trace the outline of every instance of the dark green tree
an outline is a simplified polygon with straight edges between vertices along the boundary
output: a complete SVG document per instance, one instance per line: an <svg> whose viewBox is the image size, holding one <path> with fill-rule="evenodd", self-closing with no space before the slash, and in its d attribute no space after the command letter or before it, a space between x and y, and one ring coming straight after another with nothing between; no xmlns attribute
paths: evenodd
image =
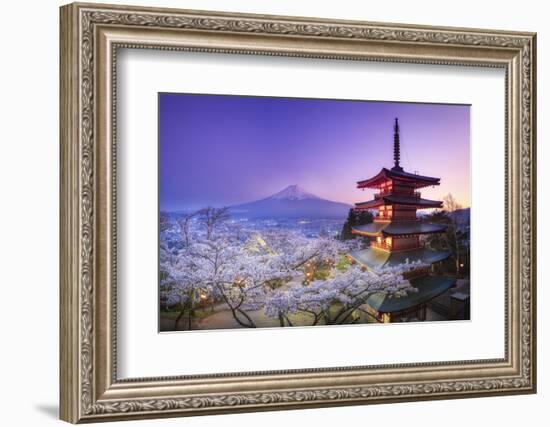
<svg viewBox="0 0 550 427"><path fill-rule="evenodd" d="M353 209L349 209L348 216L346 220L343 225L343 227L341 233L341 239L344 240L349 240L355 238L356 236L352 234L352 227L355 223L356 217L356 213Z"/></svg>
<svg viewBox="0 0 550 427"><path fill-rule="evenodd" d="M373 222L373 216L371 212L367 210L357 211L353 209L350 209L346 220L343 226L341 233L341 240L348 240L353 239L358 236L352 233L352 226L363 225Z"/></svg>
<svg viewBox="0 0 550 427"><path fill-rule="evenodd" d="M469 247L470 243L469 236L469 229L462 230L458 225L456 219L456 211L451 211L437 210L425 217L426 221L433 223L439 223L446 224L448 229L443 233L436 233L428 235L426 240L429 247L436 250L448 250L452 252L452 257L444 263L446 271L459 277L468 277L470 271L469 258Z"/></svg>
<svg viewBox="0 0 550 427"><path fill-rule="evenodd" d="M374 217L371 211L367 210L361 210L359 214L357 220L357 224L355 225L363 225L368 224L373 222Z"/></svg>

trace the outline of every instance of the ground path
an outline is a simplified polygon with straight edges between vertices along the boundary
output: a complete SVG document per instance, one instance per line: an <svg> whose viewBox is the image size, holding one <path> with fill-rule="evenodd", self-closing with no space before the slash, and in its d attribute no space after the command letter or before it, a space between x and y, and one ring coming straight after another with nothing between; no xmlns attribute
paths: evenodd
<svg viewBox="0 0 550 427"><path fill-rule="evenodd" d="M234 318L231 312L225 304L219 304L215 306L215 312L213 314L197 320L197 329L205 330L212 329L222 329L243 328ZM248 311L246 312L253 320L257 327L280 327L279 319L267 317L262 310ZM303 324L311 324L311 316L307 315L295 315L290 317L292 322L299 322ZM281 289L286 289L290 287L301 283L304 275L300 274L295 276L288 282L281 287Z"/></svg>

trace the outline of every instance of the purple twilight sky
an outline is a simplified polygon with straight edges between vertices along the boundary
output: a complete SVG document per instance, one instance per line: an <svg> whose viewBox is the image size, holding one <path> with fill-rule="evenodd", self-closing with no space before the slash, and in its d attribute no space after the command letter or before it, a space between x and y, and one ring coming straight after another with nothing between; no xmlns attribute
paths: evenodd
<svg viewBox="0 0 550 427"><path fill-rule="evenodd" d="M161 93L159 97L159 152L160 210L174 210L238 204L266 197L294 183L323 198L352 204L370 199L373 191L356 190L356 181L369 178L379 172L381 167L393 167L393 125L395 117L400 118L401 164L406 171L442 178L440 187L422 189L423 198L440 199L450 191L464 208L470 206L470 107L465 105L429 104L359 101L175 94Z"/></svg>

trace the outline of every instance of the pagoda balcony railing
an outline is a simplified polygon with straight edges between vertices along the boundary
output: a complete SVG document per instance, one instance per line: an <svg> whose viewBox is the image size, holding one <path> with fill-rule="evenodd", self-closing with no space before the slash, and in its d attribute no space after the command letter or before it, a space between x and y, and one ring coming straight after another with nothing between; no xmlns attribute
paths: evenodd
<svg viewBox="0 0 550 427"><path fill-rule="evenodd" d="M395 248L393 244L388 244L385 242L378 242L374 240L371 242L371 246L374 247L384 250L388 251L392 250L397 251L415 249L419 249L425 246L421 243L417 244L415 241L415 243L411 243L406 245L402 244L399 245L399 248Z"/></svg>
<svg viewBox="0 0 550 427"><path fill-rule="evenodd" d="M381 243L374 241L372 241L371 244L372 247L374 247L385 250L391 250L391 245L387 244L383 242Z"/></svg>
<svg viewBox="0 0 550 427"><path fill-rule="evenodd" d="M400 247L396 249L396 248L393 249L398 251L400 250L419 249L423 247L424 247L424 245L419 243L409 243L411 244L404 245L400 245Z"/></svg>
<svg viewBox="0 0 550 427"><path fill-rule="evenodd" d="M401 218L395 218L394 216L390 215L379 215L381 214L374 216L374 220L383 221L390 221L398 223L399 222L403 222L420 221L419 217L414 216Z"/></svg>
<svg viewBox="0 0 550 427"><path fill-rule="evenodd" d="M375 194L374 197L376 199L380 198L384 196L391 195L412 196L410 197L420 198L422 193L418 192L413 192L413 193L405 191L391 190L383 190Z"/></svg>

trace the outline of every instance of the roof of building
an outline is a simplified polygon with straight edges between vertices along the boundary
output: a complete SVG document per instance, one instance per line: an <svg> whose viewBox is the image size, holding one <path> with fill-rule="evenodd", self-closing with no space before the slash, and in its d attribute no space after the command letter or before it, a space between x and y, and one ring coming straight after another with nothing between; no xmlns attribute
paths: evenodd
<svg viewBox="0 0 550 427"><path fill-rule="evenodd" d="M419 208L438 208L442 207L442 202L440 201L425 199L418 197L414 196L402 195L390 195L392 194L379 197L369 201L356 203L355 207L363 209L368 209L378 207L383 205L392 204L398 204L403 205L416 206Z"/></svg>
<svg viewBox="0 0 550 427"><path fill-rule="evenodd" d="M420 261L427 264L431 264L445 260L451 255L451 251L437 251L425 248L390 252L371 246L371 247L349 253L350 257L357 262L373 270L378 271L385 267L390 267L402 264L408 262Z"/></svg>
<svg viewBox="0 0 550 427"><path fill-rule="evenodd" d="M352 233L364 235L371 237L380 235L384 229L388 227L392 223L388 222L371 222L371 223L363 225L352 226Z"/></svg>
<svg viewBox="0 0 550 427"><path fill-rule="evenodd" d="M413 187L418 188L434 185L440 185L440 178L425 176L407 172L400 167L395 167L391 169L384 168L383 167L379 173L370 179L359 181L357 183L357 188L377 188L388 179L398 180L413 184Z"/></svg>
<svg viewBox="0 0 550 427"><path fill-rule="evenodd" d="M446 230L447 226L446 224L439 224L426 222L419 220L415 221L391 222L374 222L364 225L352 226L352 233L368 236L377 236L382 234L391 236L409 234L424 234L442 232Z"/></svg>
<svg viewBox="0 0 550 427"><path fill-rule="evenodd" d="M456 278L441 276L432 276L428 275L409 280L411 285L416 288L419 292L411 292L403 297L392 297L382 293L375 294L368 298L367 304L379 312L388 313L398 312L408 310L425 303L436 297L451 288L456 282Z"/></svg>

